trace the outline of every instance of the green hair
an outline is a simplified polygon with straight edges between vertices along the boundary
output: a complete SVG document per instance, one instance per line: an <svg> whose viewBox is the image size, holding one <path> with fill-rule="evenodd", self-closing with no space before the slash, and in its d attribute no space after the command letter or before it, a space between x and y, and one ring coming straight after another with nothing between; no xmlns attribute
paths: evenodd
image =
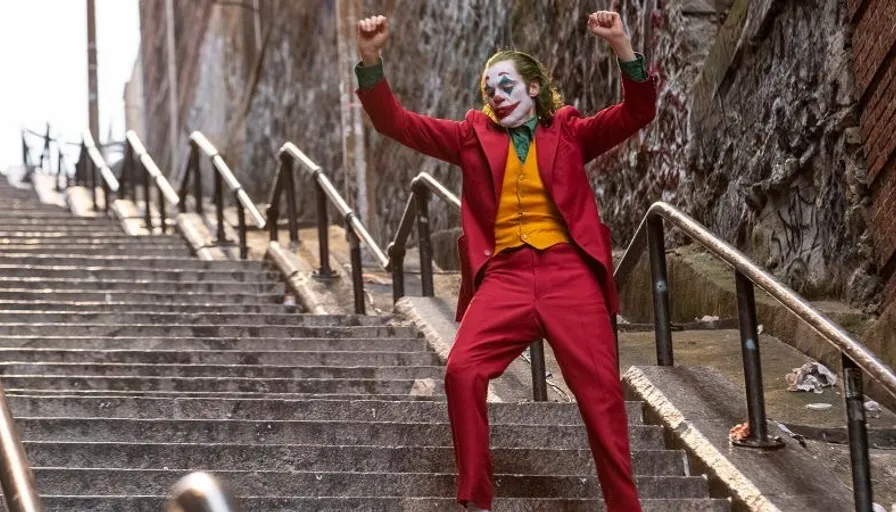
<svg viewBox="0 0 896 512"><path fill-rule="evenodd" d="M494 54L486 61L480 83L480 92L484 103L483 112L491 118L496 119L488 103L485 91L485 75L484 71L496 63L504 61L511 61L520 75L526 83L527 88L531 83L538 83L540 87L540 92L534 99L538 119L544 125L549 124L554 113L564 105L563 100L546 68L537 59L526 53L515 50L503 50Z"/></svg>

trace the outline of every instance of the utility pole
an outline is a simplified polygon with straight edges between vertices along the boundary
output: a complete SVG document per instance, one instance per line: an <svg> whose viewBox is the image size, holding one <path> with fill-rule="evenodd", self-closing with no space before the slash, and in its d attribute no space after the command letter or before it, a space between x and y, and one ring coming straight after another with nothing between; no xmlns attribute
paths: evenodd
<svg viewBox="0 0 896 512"><path fill-rule="evenodd" d="M374 224L370 206L373 188L366 164L366 146L364 132L362 111L354 93L355 87L354 66L358 61L356 46L356 25L363 11L360 0L337 0L337 44L340 85L340 96L344 181L344 195L350 202L352 197L351 190L354 189L356 194L354 198L355 208L361 220L374 235L378 230Z"/></svg>
<svg viewBox="0 0 896 512"><path fill-rule="evenodd" d="M96 46L95 5L95 0L86 0L87 7L88 67L88 92L89 114L89 128L92 136L97 138L99 144L98 107L97 55Z"/></svg>
<svg viewBox="0 0 896 512"><path fill-rule="evenodd" d="M166 0L165 6L166 12L166 41L169 111L169 125L170 175L175 175L179 172L178 161L178 100L177 69L175 55L176 48L175 43L175 30L173 0Z"/></svg>

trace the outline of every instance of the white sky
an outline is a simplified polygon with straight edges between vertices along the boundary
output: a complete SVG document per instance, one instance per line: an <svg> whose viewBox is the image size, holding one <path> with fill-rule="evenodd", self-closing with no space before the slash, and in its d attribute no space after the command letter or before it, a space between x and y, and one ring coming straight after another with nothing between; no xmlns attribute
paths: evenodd
<svg viewBox="0 0 896 512"><path fill-rule="evenodd" d="M88 126L87 81L86 0L0 0L0 170L21 162L20 128L26 127L43 133L46 121L51 123L51 132L71 141L78 141L80 132ZM124 121L123 88L131 73L140 43L138 0L96 0L96 14L100 139L105 141L111 124L115 139L123 139ZM35 139L33 145L36 149L40 142Z"/></svg>

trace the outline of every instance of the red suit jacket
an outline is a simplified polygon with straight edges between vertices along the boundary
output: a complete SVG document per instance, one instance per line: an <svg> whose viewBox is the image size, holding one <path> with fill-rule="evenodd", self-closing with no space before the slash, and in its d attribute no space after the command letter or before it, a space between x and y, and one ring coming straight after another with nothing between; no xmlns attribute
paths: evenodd
<svg viewBox="0 0 896 512"><path fill-rule="evenodd" d="M463 234L458 241L462 273L462 283L457 305L456 319L460 321L479 283L484 266L493 254L495 222L510 140L509 133L480 111L470 110L463 121L437 119L405 110L393 94L387 81L384 77L372 88L357 91L361 102L377 131L417 151L459 166L462 171L461 217ZM539 172L544 184L566 223L571 239L588 257L603 287L610 313L618 312L618 300L612 274L611 238L609 229L601 223L593 192L585 172L585 164L629 137L651 121L655 115L655 77L639 83L623 75L624 101L604 109L589 117L583 117L573 106L565 106L556 112L549 126L539 125L535 132Z"/></svg>

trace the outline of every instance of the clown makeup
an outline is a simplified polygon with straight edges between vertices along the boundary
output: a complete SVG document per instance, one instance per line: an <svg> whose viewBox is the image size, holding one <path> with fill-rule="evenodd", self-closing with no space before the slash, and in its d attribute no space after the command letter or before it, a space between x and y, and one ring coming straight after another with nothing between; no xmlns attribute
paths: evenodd
<svg viewBox="0 0 896 512"><path fill-rule="evenodd" d="M525 82L517 71L512 61L504 60L496 63L486 69L483 75L483 90L488 104L494 113L499 124L505 127L519 127L536 115L534 99L530 95Z"/></svg>

